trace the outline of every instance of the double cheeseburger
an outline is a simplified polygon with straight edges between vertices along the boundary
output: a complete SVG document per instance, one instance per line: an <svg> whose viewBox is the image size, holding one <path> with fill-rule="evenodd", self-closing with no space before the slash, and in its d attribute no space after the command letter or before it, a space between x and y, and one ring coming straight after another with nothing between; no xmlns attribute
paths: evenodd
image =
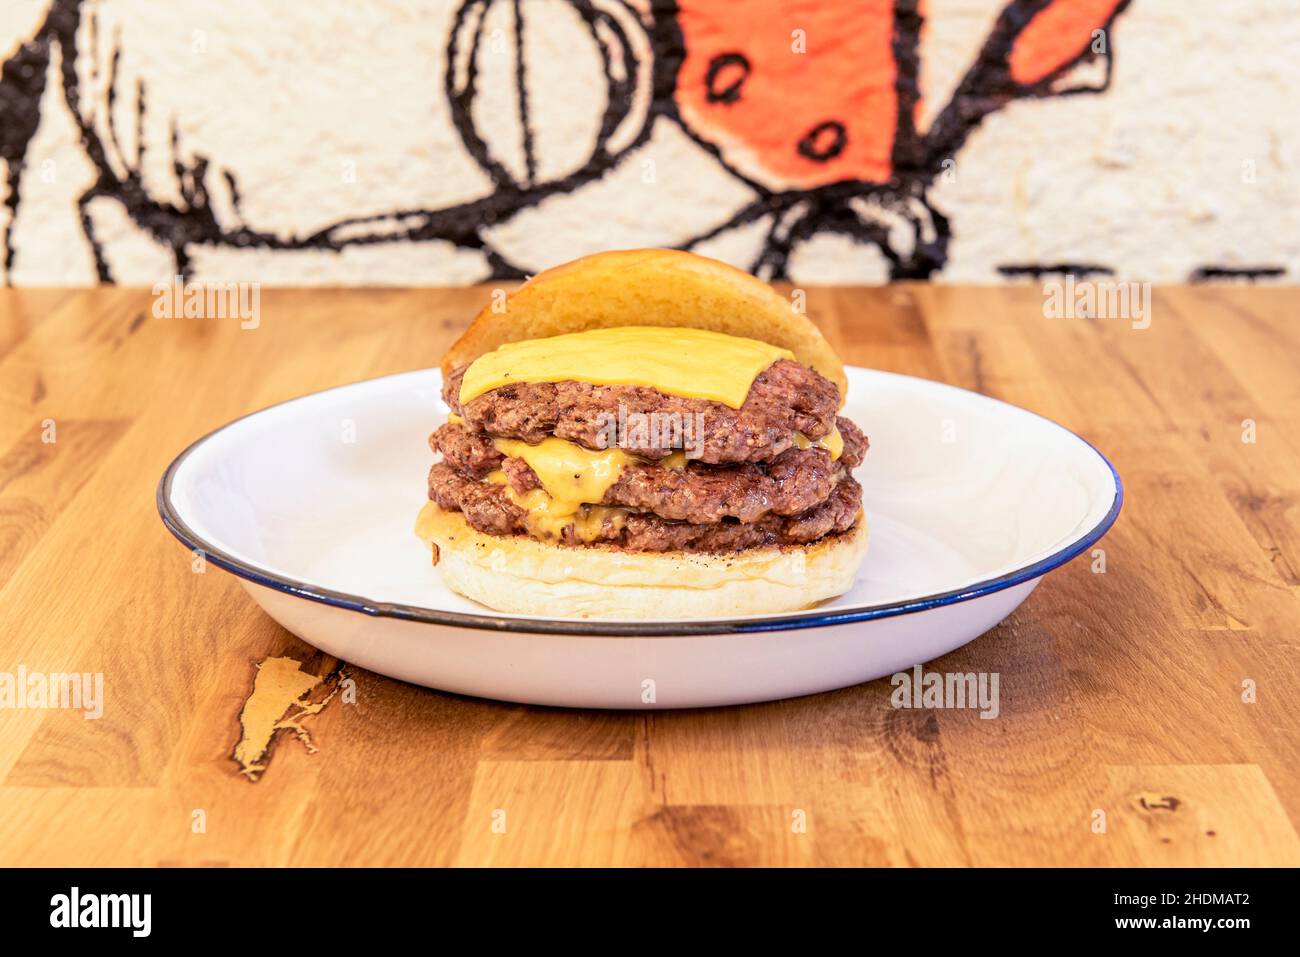
<svg viewBox="0 0 1300 957"><path fill-rule="evenodd" d="M441 459L432 466L416 531L431 547L444 582L456 592L499 611L560 617L685 619L779 612L806 607L849 590L868 543L861 488L851 475L869 444L857 425L838 415L847 385L843 367L817 328L765 283L722 263L678 251L646 250L598 254L540 273L495 307L485 308L442 361L443 395L451 414L429 439Z"/></svg>

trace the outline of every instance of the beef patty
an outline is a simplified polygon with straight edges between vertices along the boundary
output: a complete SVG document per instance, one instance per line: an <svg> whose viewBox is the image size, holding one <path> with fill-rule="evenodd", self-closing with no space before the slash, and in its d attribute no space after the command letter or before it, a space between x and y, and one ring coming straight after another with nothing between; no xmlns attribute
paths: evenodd
<svg viewBox="0 0 1300 957"><path fill-rule="evenodd" d="M825 536L846 531L855 525L861 512L861 487L847 473L834 484L828 497L817 506L795 515L783 516L770 513L753 522L723 521L705 524L670 520L657 515L610 509L591 542L612 545L635 551L685 551L724 553L751 548L807 544ZM526 534L525 511L514 503L503 486L474 480L444 462L433 465L429 475L429 497L441 508L462 512L467 522L479 531L495 535ZM580 544L571 525L564 529L560 539L566 544Z"/></svg>
<svg viewBox="0 0 1300 957"><path fill-rule="evenodd" d="M624 469L617 482L608 489L600 503L651 513L667 519L698 524L719 522L728 518L751 524L769 515L792 516L806 511L825 501L848 470L861 463L867 444L866 438L853 423L842 417L836 420L845 444L840 460L834 460L823 449L788 449L768 463L713 466L690 462L680 469L668 469L650 462L633 462ZM506 456L495 448L489 436L472 432L461 424L444 424L429 438L432 449L443 454L445 462L470 479L481 479L494 470L503 469L510 484L519 493L541 486L536 476L524 461Z"/></svg>
<svg viewBox="0 0 1300 957"><path fill-rule="evenodd" d="M756 376L744 403L738 410L713 401L672 396L644 386L604 386L574 381L511 384L483 394L460 406L459 393L466 366L452 374L443 385L443 400L475 431L537 443L551 434L593 449L605 448L611 417L673 413L694 422L696 413L702 416L702 426L697 459L710 464L768 461L795 445L795 432L815 440L831 433L840 401L838 387L815 371L794 361L781 359ZM620 434L619 445L646 458L661 458L673 449L640 448Z"/></svg>

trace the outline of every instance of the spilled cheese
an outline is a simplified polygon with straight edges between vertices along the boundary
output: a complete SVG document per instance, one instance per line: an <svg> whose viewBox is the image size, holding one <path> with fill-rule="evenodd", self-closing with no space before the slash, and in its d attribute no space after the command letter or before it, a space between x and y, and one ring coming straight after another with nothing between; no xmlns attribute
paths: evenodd
<svg viewBox="0 0 1300 957"><path fill-rule="evenodd" d="M599 504L629 464L643 460L617 448L597 451L551 436L536 444L499 438L493 440L494 447L504 455L524 461L536 475L541 486L520 494L511 486L504 471L495 470L486 477L487 482L503 486L510 500L525 512L524 522L530 535L542 539L559 539L567 526L572 525L577 539L584 542L595 540L607 522L620 529L626 518L628 509ZM816 442L795 432L795 445L802 449L825 448L835 460L842 454L843 442L838 429ZM660 467L675 470L684 469L688 461L685 452L679 449L659 461Z"/></svg>
<svg viewBox="0 0 1300 957"><path fill-rule="evenodd" d="M537 476L546 492L554 499L579 504L600 502L609 488L616 483L633 456L618 448L594 451L556 437L549 437L534 446L520 440L494 439L494 446L504 455L523 460Z"/></svg>
<svg viewBox="0 0 1300 957"><path fill-rule="evenodd" d="M605 494L618 480L624 469L635 458L620 449L594 451L558 438L550 437L535 445L518 440L494 439L494 445L502 454L523 460L536 475L543 488L520 493L510 486L504 473L496 470L487 477L488 482L503 485L512 501L526 512L525 523L531 536L546 539L558 539L566 526L573 524L576 538L585 542L595 540L606 521L620 526L626 515L626 509L599 505Z"/></svg>
<svg viewBox="0 0 1300 957"><path fill-rule="evenodd" d="M819 448L827 450L833 460L837 460L841 457L844 445L842 435L836 427L826 436L817 440L812 440L800 432L794 432L794 443L798 449L805 450L811 448Z"/></svg>
<svg viewBox="0 0 1300 957"><path fill-rule="evenodd" d="M514 383L577 381L600 385L627 385L649 387L670 395L716 401L734 409L742 406L755 378L778 359L794 359L793 352L758 340L693 328L630 326L600 329L505 344L471 362L462 381L459 398L462 405L489 391Z"/></svg>

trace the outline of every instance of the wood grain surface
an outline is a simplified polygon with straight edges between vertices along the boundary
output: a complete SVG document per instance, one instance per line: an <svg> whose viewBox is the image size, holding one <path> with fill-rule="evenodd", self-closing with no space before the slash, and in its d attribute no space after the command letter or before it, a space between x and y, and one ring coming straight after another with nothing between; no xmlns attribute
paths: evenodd
<svg viewBox="0 0 1300 957"><path fill-rule="evenodd" d="M432 365L491 290L263 290L258 329L227 320L154 319L148 290L0 290L0 672L102 672L104 716L94 721L71 709L0 709L0 865L1300 865L1300 709L1296 705L1300 609L1300 290L1202 286L1156 289L1149 329L1114 320L1045 319L1040 288L900 287L808 290L808 308L847 362L943 380L1024 406L1075 429L1111 457L1126 480L1127 506L1105 542L1105 573L1086 555L1051 575L1010 620L930 667L1001 674L1001 713L893 710L887 681L774 704L676 713L571 712L466 699L385 679L320 655L259 612L232 577L212 567L200 575L155 515L154 486L169 460L190 441L234 417L289 397L372 376ZM297 704L251 728L272 742L253 776L234 758L245 732L239 719L266 661L264 689L309 689Z"/></svg>

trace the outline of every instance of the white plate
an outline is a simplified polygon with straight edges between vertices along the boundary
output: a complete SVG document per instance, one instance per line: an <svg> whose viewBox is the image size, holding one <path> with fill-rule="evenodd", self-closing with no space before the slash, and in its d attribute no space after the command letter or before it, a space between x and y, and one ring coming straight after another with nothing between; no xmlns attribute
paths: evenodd
<svg viewBox="0 0 1300 957"><path fill-rule="evenodd" d="M1025 410L938 382L850 367L847 414L871 437L866 462L855 473L863 486L872 544L853 590L812 610L772 616L690 622L551 619L499 614L449 592L412 530L433 458L426 437L446 417L437 370L411 372L348 385L280 404L232 422L191 445L167 468L158 489L158 508L168 529L206 560L239 576L254 599L285 628L333 656L395 678L460 693L529 703L600 708L696 707L776 699L843 687L896 672L954 650L999 622L1031 592L1043 575L1093 545L1114 522L1123 500L1119 476L1100 452L1064 428Z"/></svg>

